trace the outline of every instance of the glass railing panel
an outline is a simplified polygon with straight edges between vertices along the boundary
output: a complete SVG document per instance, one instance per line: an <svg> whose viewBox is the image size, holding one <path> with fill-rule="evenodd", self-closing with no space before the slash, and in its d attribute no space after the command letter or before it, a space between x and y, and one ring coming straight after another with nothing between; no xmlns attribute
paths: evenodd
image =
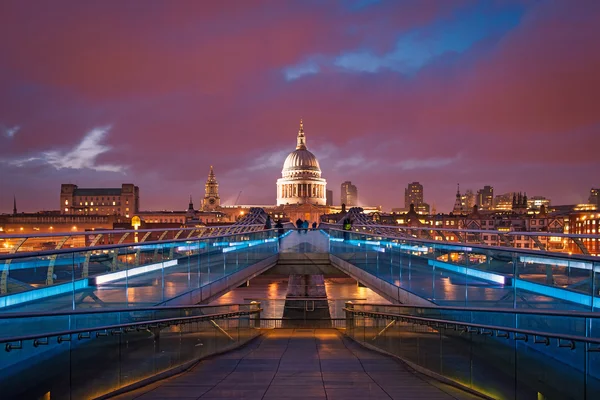
<svg viewBox="0 0 600 400"><path fill-rule="evenodd" d="M593 272L591 281L592 287L592 297L593 301L592 304L592 311L598 311L600 308L600 262L593 262Z"/></svg>
<svg viewBox="0 0 600 400"><path fill-rule="evenodd" d="M329 241L328 236L318 229L313 229L310 227L307 229L294 229L286 230L279 243L280 248L279 252L290 253L288 252L299 253L327 253L329 250ZM270 233L267 238L271 237Z"/></svg>
<svg viewBox="0 0 600 400"><path fill-rule="evenodd" d="M0 268L0 312L51 309L56 310L86 308L155 305L185 292L222 278L276 254L278 246L275 231L268 231L189 241L132 244L128 246L107 247L69 252L61 251L53 254L3 259Z"/></svg>
<svg viewBox="0 0 600 400"><path fill-rule="evenodd" d="M330 229L329 234L331 253L381 279L440 305L480 307L495 307L590 310L592 306L592 295L600 297L599 280L591 267L598 264L585 257L568 256L529 251L515 251L492 247L458 243L440 243L415 239L397 239L359 232L349 232Z"/></svg>
<svg viewBox="0 0 600 400"><path fill-rule="evenodd" d="M481 331L474 329L420 325L414 323L395 321L385 316L375 318L353 314L347 320L347 333L359 341L379 348L480 392L493 398L512 398L516 399L539 398L549 399L584 398L594 397L599 387L599 351L586 351L600 349L594 344L587 344L580 340L561 340L512 332L507 336L494 334L491 330ZM384 312L384 307L355 304L355 310ZM466 311L463 315L455 314L453 320L466 320L469 315ZM421 314L428 309L421 309L417 314ZM483 320L473 315L472 320ZM361 323L365 325L364 331L360 330ZM374 328L379 331L373 336ZM497 316L502 314L487 312Z"/></svg>
<svg viewBox="0 0 600 400"><path fill-rule="evenodd" d="M259 332L250 323L250 316L215 319L165 327L153 323L144 329L124 331L112 330L94 332L79 339L76 335L59 343L54 336L47 343L42 340L36 347L31 340L23 340L22 347L0 352L0 389L6 398L40 398L49 393L50 398L84 398L95 397L213 353L229 349L255 337ZM132 319L134 312L139 317L173 317L188 314L210 314L255 309L255 305L225 305L215 307L128 311L120 314L97 313L104 316L103 322ZM79 325L84 325L92 320L79 319Z"/></svg>
<svg viewBox="0 0 600 400"><path fill-rule="evenodd" d="M594 398L600 391L600 351L588 351L587 356L586 364L584 365L585 369L584 371L586 374L586 398ZM591 345L587 348L600 349L598 346ZM593 337L598 337L597 335Z"/></svg>

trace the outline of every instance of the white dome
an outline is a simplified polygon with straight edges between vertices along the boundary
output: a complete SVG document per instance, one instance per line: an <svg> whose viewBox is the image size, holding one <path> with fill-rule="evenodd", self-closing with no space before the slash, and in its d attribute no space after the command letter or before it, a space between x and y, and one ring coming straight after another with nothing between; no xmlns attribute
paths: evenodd
<svg viewBox="0 0 600 400"><path fill-rule="evenodd" d="M282 171L282 177L293 177L305 173L311 176L321 177L321 170L317 158L309 151L305 149L297 149L288 155L284 163Z"/></svg>
<svg viewBox="0 0 600 400"><path fill-rule="evenodd" d="M301 119L297 140L296 149L287 156L284 163L282 171L282 178L277 180L277 205L296 204L301 204L326 205L326 180L321 177L321 171L319 163L314 154L307 150L306 145L306 138L304 133L302 120Z"/></svg>

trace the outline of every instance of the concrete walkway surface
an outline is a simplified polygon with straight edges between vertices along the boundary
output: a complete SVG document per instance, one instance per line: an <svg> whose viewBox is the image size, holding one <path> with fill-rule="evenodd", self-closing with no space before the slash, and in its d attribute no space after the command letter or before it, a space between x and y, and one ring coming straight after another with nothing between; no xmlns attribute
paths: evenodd
<svg viewBox="0 0 600 400"><path fill-rule="evenodd" d="M404 399L481 399L479 397L434 380L411 369L397 359L364 348L333 329L277 329L268 332L248 345L236 350L204 360L186 372L116 397L117 400L133 399L146 400L169 399L249 399L264 400L287 399L325 400Z"/></svg>

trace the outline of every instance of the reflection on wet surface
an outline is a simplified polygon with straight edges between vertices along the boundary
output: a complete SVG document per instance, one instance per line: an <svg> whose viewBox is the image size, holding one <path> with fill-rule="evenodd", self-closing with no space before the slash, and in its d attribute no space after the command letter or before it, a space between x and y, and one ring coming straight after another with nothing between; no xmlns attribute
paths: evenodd
<svg viewBox="0 0 600 400"><path fill-rule="evenodd" d="M210 304L215 305L221 304L246 303L253 301L259 301L264 311L261 316L265 318L282 318L287 290L289 277L283 276L264 275L251 279L249 287L239 287L225 294ZM345 318L343 309L345 301L372 303L390 304L391 303L367 287L359 287L354 279L347 277L325 277L325 288L327 295L331 318Z"/></svg>

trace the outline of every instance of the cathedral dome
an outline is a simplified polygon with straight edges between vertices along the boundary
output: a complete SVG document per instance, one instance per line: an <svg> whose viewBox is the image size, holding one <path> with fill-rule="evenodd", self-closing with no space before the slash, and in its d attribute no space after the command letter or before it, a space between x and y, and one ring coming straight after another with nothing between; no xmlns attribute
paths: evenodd
<svg viewBox="0 0 600 400"><path fill-rule="evenodd" d="M320 166L317 159L314 154L307 150L306 145L306 139L304 133L302 120L301 121L297 139L297 145L296 149L288 155L284 163L282 171L282 178L290 178L304 176L310 176L320 178L321 174Z"/></svg>
<svg viewBox="0 0 600 400"><path fill-rule="evenodd" d="M326 201L326 180L321 177L321 171L319 163L314 154L307 150L305 137L302 120L300 120L300 127L297 138L297 145L295 150L289 154L285 160L282 171L282 178L278 179L277 184L277 205L292 204L308 204L325 205Z"/></svg>
<svg viewBox="0 0 600 400"><path fill-rule="evenodd" d="M320 178L321 170L317 158L311 152L306 149L297 149L288 155L284 163L282 172L282 176L285 177L296 175L303 172L309 173L311 175L318 175Z"/></svg>

